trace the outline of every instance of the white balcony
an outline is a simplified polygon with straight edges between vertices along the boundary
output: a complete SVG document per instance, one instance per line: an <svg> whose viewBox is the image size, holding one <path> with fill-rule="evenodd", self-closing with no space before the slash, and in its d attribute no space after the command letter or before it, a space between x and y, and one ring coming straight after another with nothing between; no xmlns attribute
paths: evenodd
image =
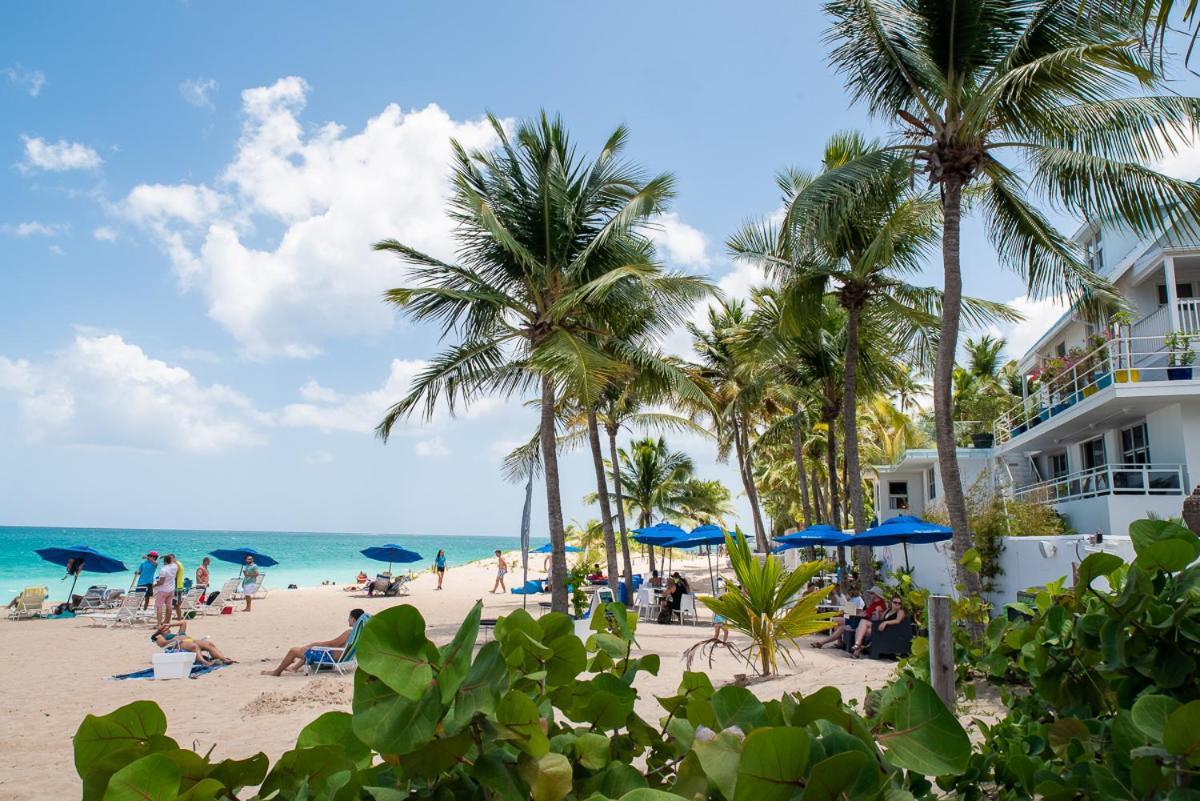
<svg viewBox="0 0 1200 801"><path fill-rule="evenodd" d="M1022 487L1013 491L1016 497L1048 503L1058 503L1102 496L1127 495L1141 496L1154 495L1183 495L1186 484L1184 466L1176 464L1116 464L1102 466L1073 473Z"/></svg>
<svg viewBox="0 0 1200 801"><path fill-rule="evenodd" d="M1068 363L1065 368L1051 379L1043 381L1031 395L999 417L994 427L996 447L1004 449L1017 448L1028 450L1049 439L1062 440L1064 430L1090 428L1106 420L1111 426L1119 422L1116 412L1105 405L1114 398L1123 398L1119 410L1120 416L1133 418L1162 404L1163 399L1173 396L1200 394L1200 365L1184 364L1195 357L1200 345L1200 334L1185 345L1175 342L1174 347L1166 334L1144 336L1121 335ZM1187 305L1194 310L1194 321L1200 325L1200 301L1189 301Z"/></svg>

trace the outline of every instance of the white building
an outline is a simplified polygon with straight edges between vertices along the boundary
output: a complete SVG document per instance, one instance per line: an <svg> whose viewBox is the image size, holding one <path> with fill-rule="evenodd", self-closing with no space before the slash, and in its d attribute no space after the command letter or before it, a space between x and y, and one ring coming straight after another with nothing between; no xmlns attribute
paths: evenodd
<svg viewBox="0 0 1200 801"><path fill-rule="evenodd" d="M878 480L873 482L874 506L879 523L899 515L924 516L928 507L937 503L940 497L941 482L936 449L908 449L900 460L893 464L872 466ZM993 449L958 448L957 455L962 485L969 489L992 467Z"/></svg>
<svg viewBox="0 0 1200 801"><path fill-rule="evenodd" d="M1003 470L1014 495L1038 498L1053 504L1079 533L1127 534L1130 522L1150 515L1179 516L1184 496L1200 474L1200 369L1191 366L1200 337L1200 232L1171 232L1153 241L1140 240L1120 225L1093 224L1083 226L1075 237L1095 270L1113 282L1131 309L1131 322L1101 332L1072 310L1059 319L1017 363L1022 375L1036 378L1027 385L1025 402L1000 418L995 427L996 469Z"/></svg>

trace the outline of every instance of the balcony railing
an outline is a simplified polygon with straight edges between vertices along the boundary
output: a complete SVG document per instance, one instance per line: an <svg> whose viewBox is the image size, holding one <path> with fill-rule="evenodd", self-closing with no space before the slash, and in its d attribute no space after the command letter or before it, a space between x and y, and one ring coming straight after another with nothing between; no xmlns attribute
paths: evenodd
<svg viewBox="0 0 1200 801"><path fill-rule="evenodd" d="M1014 497L1050 503L1112 495L1184 495L1184 468L1180 465L1150 464L1117 464L1102 466L1070 474L1029 485L1015 490Z"/></svg>
<svg viewBox="0 0 1200 801"><path fill-rule="evenodd" d="M1024 401L1011 408L997 419L994 430L996 444L1002 444L1069 410L1079 404L1087 403L1092 396L1114 384L1192 379L1193 366L1177 366L1185 361L1194 360L1200 339L1186 349L1168 349L1166 335L1152 336L1119 336L1077 359L1053 379L1045 381ZM1196 366L1196 375L1200 378L1200 366Z"/></svg>

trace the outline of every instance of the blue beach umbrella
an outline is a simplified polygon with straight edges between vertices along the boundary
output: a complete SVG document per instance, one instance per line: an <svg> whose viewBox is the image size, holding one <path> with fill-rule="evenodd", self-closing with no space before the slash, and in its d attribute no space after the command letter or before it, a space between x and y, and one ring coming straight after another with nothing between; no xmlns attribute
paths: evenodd
<svg viewBox="0 0 1200 801"><path fill-rule="evenodd" d="M663 546L672 541L686 538L687 532L678 526L667 522L661 522L653 526L636 529L632 539L642 544L653 546Z"/></svg>
<svg viewBox="0 0 1200 801"><path fill-rule="evenodd" d="M380 546L372 546L361 550L360 554L377 561L385 561L389 563L389 574L393 563L409 563L419 561L423 558L419 553L394 544L387 544Z"/></svg>
<svg viewBox="0 0 1200 801"><path fill-rule="evenodd" d="M210 551L210 555L221 561L236 564L243 564L247 555L251 556L257 565L264 567L272 567L278 565L278 561L267 555L248 547L221 549Z"/></svg>
<svg viewBox="0 0 1200 801"><path fill-rule="evenodd" d="M907 515L901 515L886 520L881 524L851 538L849 544L856 546L880 547L898 544L903 546L906 568L910 568L907 547L909 543L920 544L928 544L952 539L953 532L951 528L926 521L918 517Z"/></svg>
<svg viewBox="0 0 1200 801"><path fill-rule="evenodd" d="M73 580L68 598L68 604L73 596L79 573L85 571L97 573L113 573L124 572L128 569L123 562L83 544L69 547L54 547L39 549L35 551L43 560L66 567L72 566Z"/></svg>
<svg viewBox="0 0 1200 801"><path fill-rule="evenodd" d="M711 546L723 544L725 540L726 532L718 526L711 524L706 524L696 528L690 533L681 538L666 543L664 547L689 549L699 547L710 546L706 553L710 575L710 580L713 595L716 594L715 576L711 560ZM741 536L738 532L731 532L730 535L736 537Z"/></svg>
<svg viewBox="0 0 1200 801"><path fill-rule="evenodd" d="M842 546L848 544L852 537L835 527L827 524L815 524L802 530L775 538L781 544L774 552L784 551L793 548L817 546Z"/></svg>
<svg viewBox="0 0 1200 801"><path fill-rule="evenodd" d="M553 552L552 543L546 543L531 551L531 553L538 554L549 554ZM564 550L565 553L580 553L584 550L575 546L565 545Z"/></svg>

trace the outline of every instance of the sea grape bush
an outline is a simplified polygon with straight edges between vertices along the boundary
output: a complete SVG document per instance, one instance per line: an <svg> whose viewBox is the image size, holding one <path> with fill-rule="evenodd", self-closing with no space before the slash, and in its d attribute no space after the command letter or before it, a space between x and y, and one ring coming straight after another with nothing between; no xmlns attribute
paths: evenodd
<svg viewBox="0 0 1200 801"><path fill-rule="evenodd" d="M1010 604L1016 619L996 618L988 629L988 645L975 666L1007 687L1003 697L1010 713L995 725L978 724L984 738L964 773L941 784L970 799L983 797L1006 799L1043 798L1053 801L1078 798L1123 799L1197 799L1200 792L1191 788L1200 772L1200 569L1200 539L1191 531L1167 520L1139 520L1129 529L1136 557L1129 565L1111 553L1091 553L1079 565L1073 589L1058 581L1041 590L1033 604Z"/></svg>
<svg viewBox="0 0 1200 801"><path fill-rule="evenodd" d="M271 765L262 753L243 760L215 760L182 747L167 735L166 717L154 702L138 701L105 715L85 717L75 736L75 763L89 801L245 799L249 798L395 801L404 798L560 801L564 799L660 801L683 798L741 801L926 798L936 795L935 776L944 784L968 768L972 750L964 729L925 683L906 675L878 694L872 716L859 715L832 687L764 702L743 686L714 687L705 674L687 672L674 696L658 698L662 717L645 721L635 710L637 675L659 671L657 655L633 656L637 617L617 603L595 616L586 643L575 635L571 618L555 613L535 619L521 610L497 621L494 639L476 648L482 606L476 605L451 642L440 648L428 639L420 612L411 606L397 606L372 617L361 638L351 713L332 710L303 728L294 747Z"/></svg>

